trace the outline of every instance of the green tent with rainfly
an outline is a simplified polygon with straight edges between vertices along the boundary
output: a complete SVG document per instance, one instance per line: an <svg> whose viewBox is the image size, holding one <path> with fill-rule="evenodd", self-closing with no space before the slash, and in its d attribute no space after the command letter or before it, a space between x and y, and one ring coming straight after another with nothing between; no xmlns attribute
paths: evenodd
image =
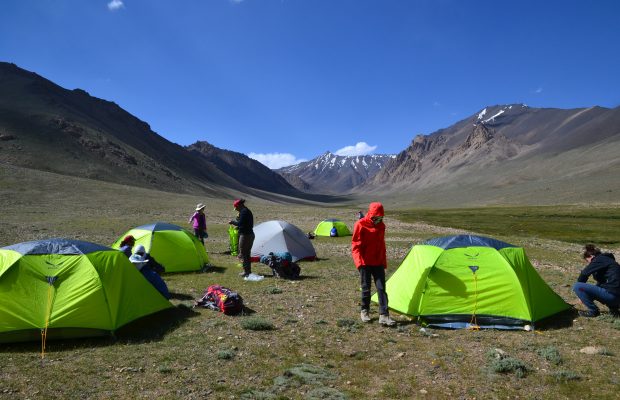
<svg viewBox="0 0 620 400"><path fill-rule="evenodd" d="M337 219L327 219L320 222L314 230L314 234L317 236L325 236L329 237L331 229L334 227L337 229L338 237L345 236L351 236L351 232L348 227L345 223Z"/></svg>
<svg viewBox="0 0 620 400"><path fill-rule="evenodd" d="M413 246L399 267L385 284L389 300L389 307L399 313L417 317L428 325L451 328L469 328L532 329L535 322L570 308L568 304L547 285L530 263L523 249L494 239L469 235L459 235L432 239L422 244ZM378 302L376 293L372 299Z"/></svg>
<svg viewBox="0 0 620 400"><path fill-rule="evenodd" d="M112 248L119 249L121 242L126 235L132 235L136 240L134 247L138 245L143 245L148 253L152 255L157 261L164 266L167 272L173 272L196 271L200 270L207 265L209 261L207 253L204 246L191 232L176 225L162 222L156 222L150 224L144 225L131 229L120 237L112 244Z"/></svg>
<svg viewBox="0 0 620 400"><path fill-rule="evenodd" d="M13 342L56 338L83 337L105 335L134 320L173 306L140 273L124 254L116 250L92 243L66 239L50 239L17 244L0 249L0 342Z"/></svg>

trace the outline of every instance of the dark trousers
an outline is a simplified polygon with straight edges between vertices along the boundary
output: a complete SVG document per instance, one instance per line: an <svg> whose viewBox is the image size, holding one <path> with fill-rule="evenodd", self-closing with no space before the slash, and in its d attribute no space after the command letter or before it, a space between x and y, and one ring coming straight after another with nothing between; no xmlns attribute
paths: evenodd
<svg viewBox="0 0 620 400"><path fill-rule="evenodd" d="M205 230L194 228L194 233L196 238L204 245L204 238L205 240L208 236L207 232Z"/></svg>
<svg viewBox="0 0 620 400"><path fill-rule="evenodd" d="M360 274L361 292L361 310L369 310L371 297L371 287L372 279L374 279L375 284L379 301L379 313L382 315L388 315L388 298L385 289L385 270L383 266L363 266L358 269Z"/></svg>
<svg viewBox="0 0 620 400"><path fill-rule="evenodd" d="M239 233L239 256L242 260L243 267L246 274L251 274L251 250L255 237L254 233L245 234Z"/></svg>

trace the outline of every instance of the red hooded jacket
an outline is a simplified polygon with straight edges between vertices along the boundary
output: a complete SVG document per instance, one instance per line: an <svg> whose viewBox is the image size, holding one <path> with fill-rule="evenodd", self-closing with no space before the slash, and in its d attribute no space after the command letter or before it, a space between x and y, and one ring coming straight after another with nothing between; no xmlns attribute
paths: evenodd
<svg viewBox="0 0 620 400"><path fill-rule="evenodd" d="M385 225L382 221L376 225L372 222L372 217L379 216L384 217L384 209L381 203L374 202L369 205L369 210L365 217L358 220L355 224L352 239L352 255L355 265L358 269L362 266L382 266L387 269L386 249L385 242Z"/></svg>

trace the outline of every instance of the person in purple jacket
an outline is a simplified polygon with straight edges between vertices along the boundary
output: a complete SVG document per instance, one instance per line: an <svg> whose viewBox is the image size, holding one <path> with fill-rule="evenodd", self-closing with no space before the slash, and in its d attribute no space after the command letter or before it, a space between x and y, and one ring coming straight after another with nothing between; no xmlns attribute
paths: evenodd
<svg viewBox="0 0 620 400"><path fill-rule="evenodd" d="M206 217L204 213L205 205L201 203L196 206L194 214L190 217L189 222L193 227L195 236L199 239L204 246L204 239L208 238L207 228L206 223Z"/></svg>

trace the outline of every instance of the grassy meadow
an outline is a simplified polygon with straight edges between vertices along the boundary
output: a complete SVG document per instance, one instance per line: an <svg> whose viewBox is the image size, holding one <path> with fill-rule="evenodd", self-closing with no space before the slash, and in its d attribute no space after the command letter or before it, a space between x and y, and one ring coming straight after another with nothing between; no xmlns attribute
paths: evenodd
<svg viewBox="0 0 620 400"><path fill-rule="evenodd" d="M213 267L207 272L165 275L175 307L172 311L130 326L111 337L47 342L46 356L42 362L39 343L0 344L0 399L139 398L184 399L398 399L425 398L444 399L529 398L617 398L620 387L620 322L604 315L595 319L570 318L534 332L514 331L424 330L406 317L395 315L399 323L394 329L378 326L375 304L372 308L373 323L363 325L359 320L359 279L350 257L350 238L318 238L313 241L320 261L301 263L303 279L293 282L270 278L268 266L254 264L253 271L267 276L261 282L245 282L237 275L241 270L236 259L228 254L227 222L235 215L230 199L217 199L147 190L0 166L0 246L41 238L68 237L108 245L133 226L162 220L184 226L196 203L205 202L209 236L207 247ZM389 275L393 273L412 245L432 237L466 232L487 235L525 247L533 264L549 285L569 303L577 304L569 289L583 265L579 257L583 241L593 241L606 250L620 252L620 208L558 207L443 210L389 210L386 217ZM322 218L340 218L352 226L358 206L327 207L267 202L250 198L247 202L257 223L280 218L310 232ZM192 309L192 303L207 286L218 283L241 293L250 313L233 317L205 309ZM585 346L599 346L596 354L580 353Z"/></svg>

